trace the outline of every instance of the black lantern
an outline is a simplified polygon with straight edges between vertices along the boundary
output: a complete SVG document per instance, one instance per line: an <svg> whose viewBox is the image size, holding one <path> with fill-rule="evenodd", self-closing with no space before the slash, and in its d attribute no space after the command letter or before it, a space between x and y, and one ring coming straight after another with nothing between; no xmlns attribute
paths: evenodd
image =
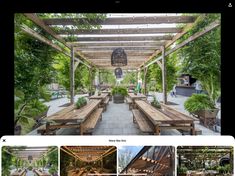
<svg viewBox="0 0 235 176"><path fill-rule="evenodd" d="M127 65L127 56L123 48L116 48L113 52L111 56L111 65L114 66L118 66L118 67Z"/></svg>
<svg viewBox="0 0 235 176"><path fill-rule="evenodd" d="M116 78L121 78L122 76L122 69L120 68L116 68L115 71Z"/></svg>

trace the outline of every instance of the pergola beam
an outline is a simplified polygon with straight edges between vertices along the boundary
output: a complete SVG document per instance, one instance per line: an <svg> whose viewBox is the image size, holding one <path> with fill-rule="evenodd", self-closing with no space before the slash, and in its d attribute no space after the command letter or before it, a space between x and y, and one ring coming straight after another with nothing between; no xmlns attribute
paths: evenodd
<svg viewBox="0 0 235 176"><path fill-rule="evenodd" d="M72 56L68 53L70 52L68 52L52 42L52 41L49 40L43 36L39 34L38 33L27 26L26 25L22 25L21 28L22 31L37 39L46 44L50 46L60 52L69 57L70 57ZM81 62L82 63L88 67L91 67L88 65L84 62L77 58L73 58L78 62Z"/></svg>
<svg viewBox="0 0 235 176"><path fill-rule="evenodd" d="M157 41L109 41L105 42L99 41L92 41L88 42L66 42L75 47L95 46L114 46L118 47L121 46L119 47L128 46L154 46L152 47L157 46L161 46L165 45L165 42Z"/></svg>
<svg viewBox="0 0 235 176"><path fill-rule="evenodd" d="M44 21L39 18L38 17L36 14L32 13L24 13L25 16L37 25L39 26L49 34L60 42L64 44L70 51L71 47L68 43L67 45L66 41L63 38L58 35L49 27L44 23ZM78 55L89 63L88 59L87 59L79 52L75 53L78 54ZM87 67L87 64L86 65Z"/></svg>
<svg viewBox="0 0 235 176"><path fill-rule="evenodd" d="M136 24L134 25L141 24L149 24L174 23L191 23L195 21L196 17L194 16L155 16L151 17L134 17L114 18L107 18L103 20L97 19L91 20L90 18L89 23L91 25L124 25L126 24L131 25ZM43 22L47 25L78 25L87 24L88 20L89 19L83 18L72 18L74 19L68 18L52 18L48 19L43 19Z"/></svg>
<svg viewBox="0 0 235 176"><path fill-rule="evenodd" d="M60 35L63 34L81 35L98 34L149 34L166 33L178 33L182 31L182 28L178 28L174 27L176 28L137 28L139 29L134 28L116 29L99 29L85 30L73 29L67 30L61 29L56 32L56 33Z"/></svg>
<svg viewBox="0 0 235 176"><path fill-rule="evenodd" d="M75 47L75 50L78 51L82 51L91 50L95 51L104 50L113 50L117 48L117 46L93 46L91 47L87 46L83 47L85 46L81 46L79 47ZM125 47L119 46L121 47L125 50L149 50L153 51L157 49L160 49L160 46L153 46L155 47L151 46L123 46Z"/></svg>
<svg viewBox="0 0 235 176"><path fill-rule="evenodd" d="M69 42L88 41L139 41L152 40L156 41L157 40L172 40L173 37L169 35L164 35L162 36L130 36L122 37L118 36L102 37L103 36L97 37L74 37L74 39L71 39L67 37L62 37L66 40L65 41Z"/></svg>
<svg viewBox="0 0 235 176"><path fill-rule="evenodd" d="M181 48L189 43L202 36L219 26L220 26L220 22L217 20L213 22L206 27L201 31L198 32L191 36L187 39L181 43L177 45L176 46L165 53L165 56L167 56L177 50ZM162 56L159 56L159 57L155 59L145 66L146 67L147 67L156 62L157 62L157 61L162 59Z"/></svg>

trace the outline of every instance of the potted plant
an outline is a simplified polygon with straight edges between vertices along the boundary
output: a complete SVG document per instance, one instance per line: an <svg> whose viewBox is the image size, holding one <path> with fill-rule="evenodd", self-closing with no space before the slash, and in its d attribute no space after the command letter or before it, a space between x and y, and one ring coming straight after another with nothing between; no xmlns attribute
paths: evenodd
<svg viewBox="0 0 235 176"><path fill-rule="evenodd" d="M115 103L124 103L124 99L125 97L128 93L126 88L125 87L117 86L112 89L113 101Z"/></svg>
<svg viewBox="0 0 235 176"><path fill-rule="evenodd" d="M158 109L161 109L161 106L159 102L156 97L157 96L152 97L154 98L152 102L151 101L151 105Z"/></svg>
<svg viewBox="0 0 235 176"><path fill-rule="evenodd" d="M179 167L177 169L177 175L180 176L186 176L187 175L187 171L188 171L187 167L183 166Z"/></svg>
<svg viewBox="0 0 235 176"><path fill-rule="evenodd" d="M76 103L76 108L79 109L87 104L87 102L85 98L86 97L82 97L78 98L78 99Z"/></svg>
<svg viewBox="0 0 235 176"><path fill-rule="evenodd" d="M208 95L204 94L192 94L192 96L185 101L184 106L185 109L192 114L194 114L198 116L204 120L204 124L206 125L207 119L214 119L215 121L219 109L216 108L214 102L212 101L211 100Z"/></svg>

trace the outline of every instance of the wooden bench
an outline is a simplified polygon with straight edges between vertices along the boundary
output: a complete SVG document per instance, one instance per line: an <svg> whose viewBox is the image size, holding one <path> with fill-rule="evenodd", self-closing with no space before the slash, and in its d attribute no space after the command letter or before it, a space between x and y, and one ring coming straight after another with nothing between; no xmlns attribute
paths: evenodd
<svg viewBox="0 0 235 176"><path fill-rule="evenodd" d="M138 124L140 130L144 133L153 133L153 131L147 120L144 116L139 110L135 109L132 110L133 116L133 122L136 123L137 123L137 126Z"/></svg>
<svg viewBox="0 0 235 176"><path fill-rule="evenodd" d="M88 134L92 134L92 132L96 125L98 121L98 120L102 120L102 116L103 108L98 108L88 117L89 118L85 120L85 123L84 121L80 128L80 134L84 134L82 133Z"/></svg>
<svg viewBox="0 0 235 176"><path fill-rule="evenodd" d="M109 97L107 97L103 103L103 111L106 111L107 110L107 106L109 103Z"/></svg>
<svg viewBox="0 0 235 176"><path fill-rule="evenodd" d="M37 133L40 133L42 135L56 135L56 131L61 128L79 128L80 126L79 124L69 123L67 123L55 125L52 126L47 123L48 124L45 124L41 126L37 129Z"/></svg>
<svg viewBox="0 0 235 176"><path fill-rule="evenodd" d="M127 97L126 98L126 102L129 106L129 110L133 109L133 102L131 98Z"/></svg>
<svg viewBox="0 0 235 176"><path fill-rule="evenodd" d="M20 170L22 171L15 172L10 175L11 176L21 176L25 175L25 169Z"/></svg>

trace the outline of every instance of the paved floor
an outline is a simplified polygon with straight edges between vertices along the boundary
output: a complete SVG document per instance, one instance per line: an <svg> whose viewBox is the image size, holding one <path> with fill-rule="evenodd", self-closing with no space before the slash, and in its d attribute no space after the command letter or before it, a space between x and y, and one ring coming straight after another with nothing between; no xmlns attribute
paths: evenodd
<svg viewBox="0 0 235 176"><path fill-rule="evenodd" d="M107 111L102 114L102 121L99 121L94 131L93 130L93 135L141 135L141 133L136 124L133 123L132 114L132 113L129 109L127 104L126 103L120 104L114 104L111 100L107 108ZM59 98L61 99L54 100L44 104L49 105L50 105L50 108L47 115L50 115L64 108L65 107L59 107L69 102L69 98ZM171 105L171 107L176 109L187 114L189 114L188 112L184 110L184 106L183 105L185 101L188 97L180 96L174 97L168 96L168 101L173 102L177 105ZM195 125L198 129L202 130L202 134L205 135L220 135L220 133L216 132L213 131L199 124L197 121ZM80 132L75 129L61 129L57 131L58 136L59 135L75 135L80 134L78 133ZM174 130L166 130L162 131L161 135L181 135L180 131ZM160 93L153 93L158 99L160 102L162 99L162 94ZM37 135L37 134L36 130L32 131L27 135ZM79 96L75 96L75 101L76 101L78 97L83 96L87 96L85 95L79 95ZM148 97L148 101L152 101L152 97Z"/></svg>
<svg viewBox="0 0 235 176"><path fill-rule="evenodd" d="M36 176L36 174L32 171L27 171L26 176Z"/></svg>

